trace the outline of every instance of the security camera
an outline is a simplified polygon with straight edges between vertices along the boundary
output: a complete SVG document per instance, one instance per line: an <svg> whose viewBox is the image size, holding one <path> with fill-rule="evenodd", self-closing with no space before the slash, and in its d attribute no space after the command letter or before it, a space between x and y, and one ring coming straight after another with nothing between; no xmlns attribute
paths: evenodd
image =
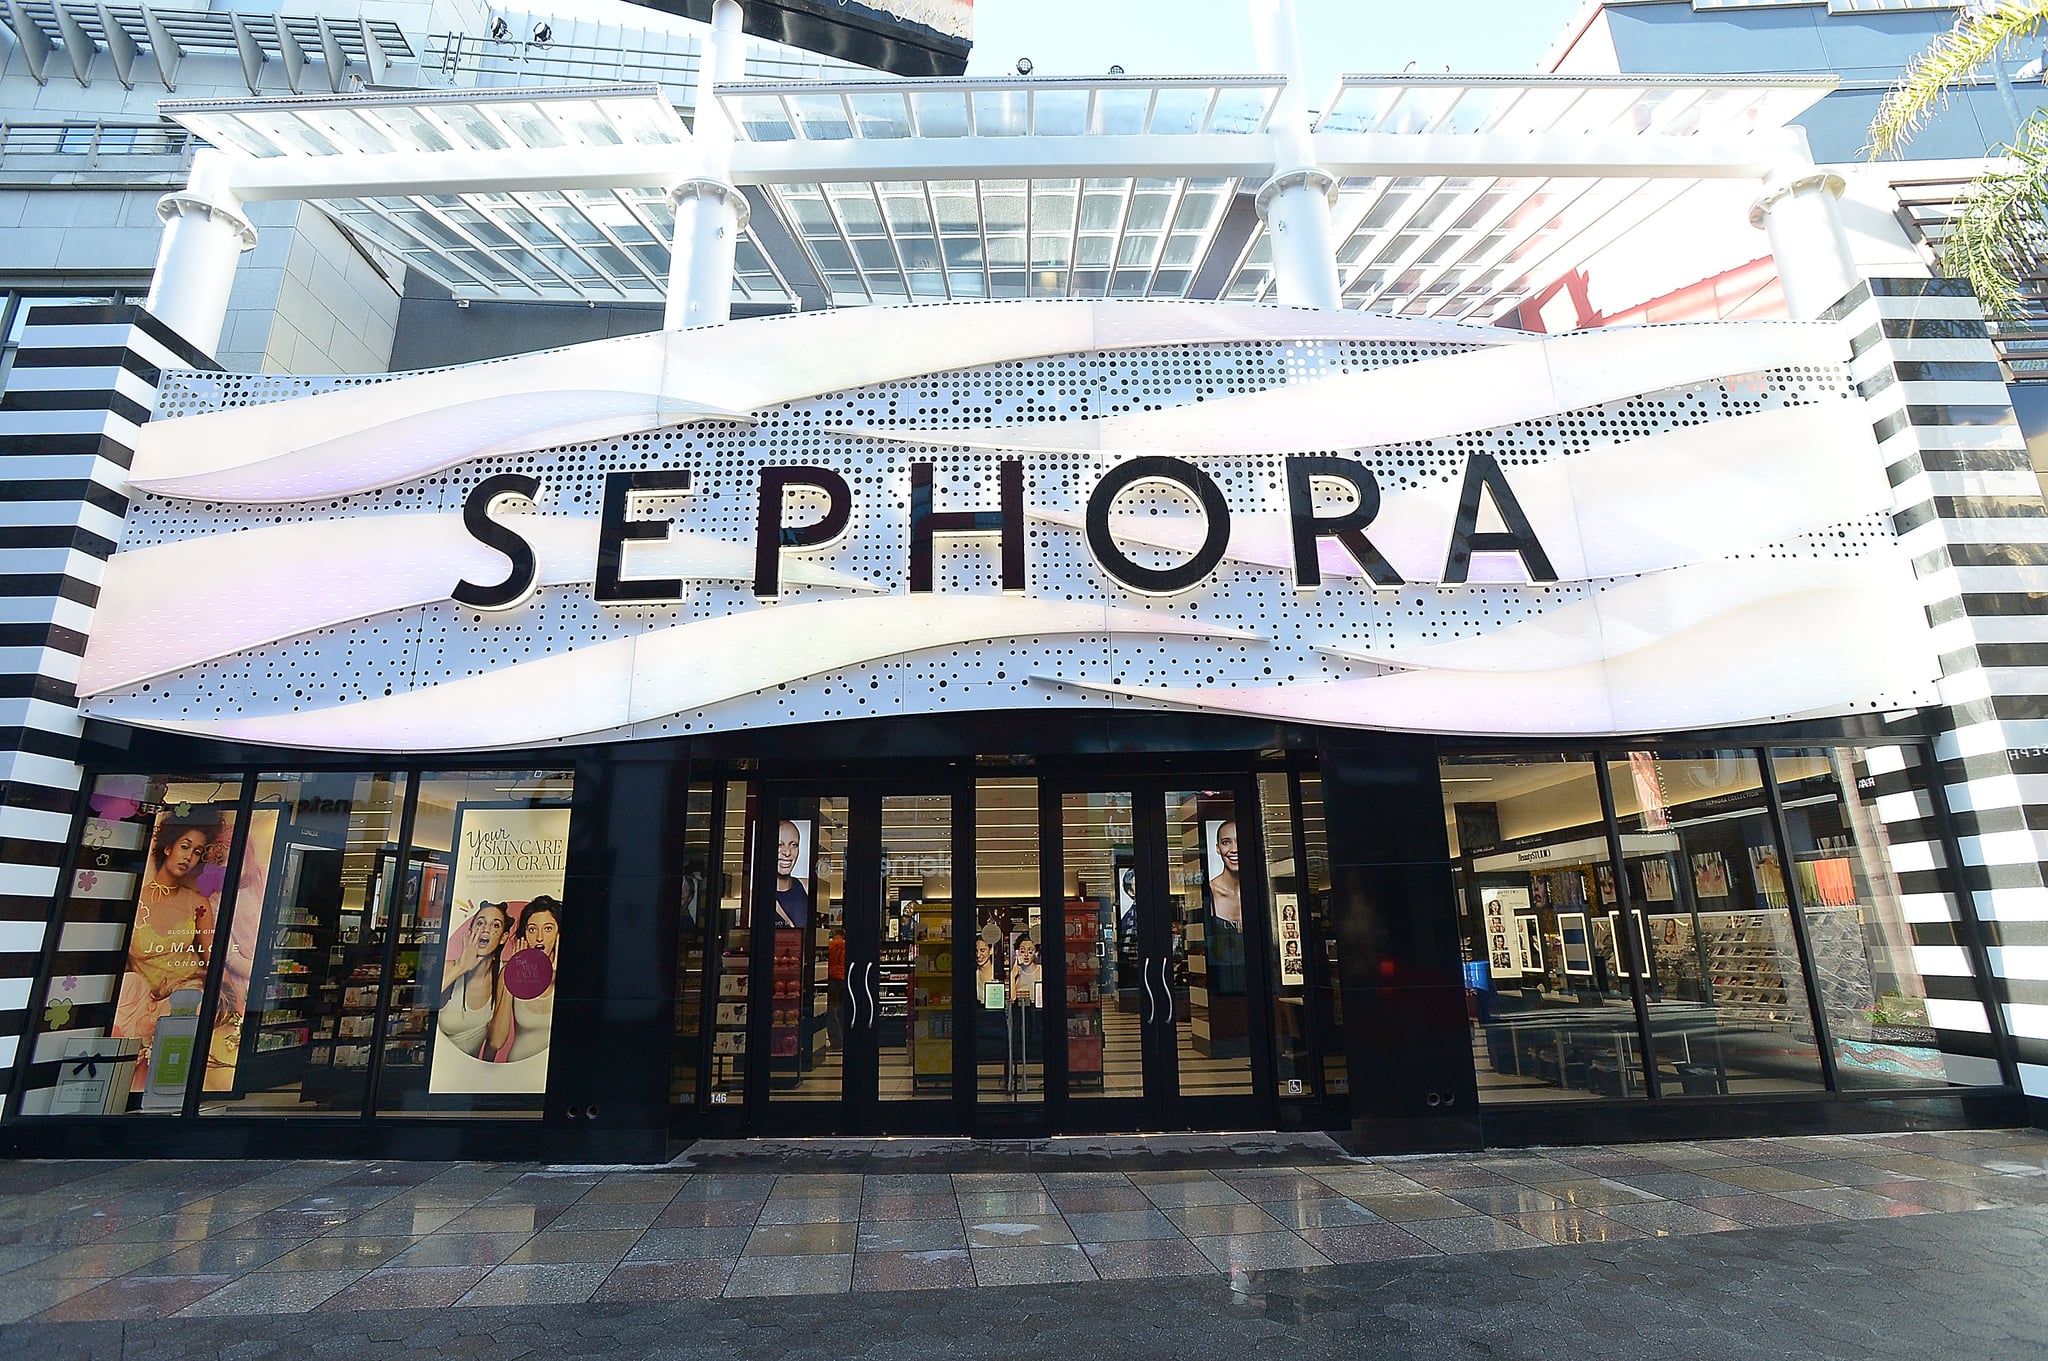
<svg viewBox="0 0 2048 1361"><path fill-rule="evenodd" d="M532 42L537 45L548 45L552 39L552 32L551 25L542 22L533 30Z"/></svg>
<svg viewBox="0 0 2048 1361"><path fill-rule="evenodd" d="M1030 76L1035 68L1034 62L1028 56L1017 60L1015 69L1018 76Z"/></svg>

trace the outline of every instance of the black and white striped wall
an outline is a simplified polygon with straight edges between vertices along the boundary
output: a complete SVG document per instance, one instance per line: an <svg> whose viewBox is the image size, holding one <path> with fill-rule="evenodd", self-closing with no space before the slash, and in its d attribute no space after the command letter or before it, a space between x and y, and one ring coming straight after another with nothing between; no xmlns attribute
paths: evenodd
<svg viewBox="0 0 2048 1361"><path fill-rule="evenodd" d="M1902 807L1900 832L1913 840L1893 852L1919 875L1957 857L1971 917L1954 920L1946 907L1916 914L1916 952L1931 993L1964 998L1970 954L1980 951L1993 976L1996 1012L1985 1019L1997 1040L2009 1035L2023 1090L2037 1103L2048 1102L2048 697L2048 515L1980 307L1964 283L1946 279L1872 279L1829 311L1852 335L1852 373L1869 404L1895 496L1895 525L1914 562L1942 659L1935 762L1950 814L1938 826ZM1969 1013L1957 1000L1951 1018Z"/></svg>
<svg viewBox="0 0 2048 1361"><path fill-rule="evenodd" d="M149 418L164 369L216 366L136 306L43 306L30 313L0 403L0 1090L12 1082L30 1026L26 1012L52 909L81 778L75 680L91 625L104 565L118 543L127 502L124 491L135 429ZM36 1054L36 1067L55 1068L53 1052Z"/></svg>

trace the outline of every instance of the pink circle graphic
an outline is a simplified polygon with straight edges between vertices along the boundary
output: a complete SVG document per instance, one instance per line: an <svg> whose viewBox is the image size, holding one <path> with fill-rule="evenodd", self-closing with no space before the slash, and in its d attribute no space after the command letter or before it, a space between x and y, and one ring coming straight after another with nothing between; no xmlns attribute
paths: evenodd
<svg viewBox="0 0 2048 1361"><path fill-rule="evenodd" d="M531 1000L538 997L550 987L553 981L553 965L544 951L530 947L511 957L504 966L504 980L506 988L513 996L523 1000Z"/></svg>

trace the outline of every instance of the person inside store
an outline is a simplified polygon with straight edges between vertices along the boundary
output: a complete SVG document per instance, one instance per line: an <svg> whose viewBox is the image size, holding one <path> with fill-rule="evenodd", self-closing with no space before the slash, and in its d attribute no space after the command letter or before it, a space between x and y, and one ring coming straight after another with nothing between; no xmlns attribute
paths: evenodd
<svg viewBox="0 0 2048 1361"><path fill-rule="evenodd" d="M834 925L828 945L828 960L829 998L827 1019L828 1041L830 1049L839 1050L844 1044L848 996L846 987L847 971L847 944L844 929Z"/></svg>
<svg viewBox="0 0 2048 1361"><path fill-rule="evenodd" d="M156 1026L169 1013L174 992L204 989L216 916L216 903L197 888L194 881L219 830L218 819L163 815L148 856L149 868L137 902L112 1033L115 1037L140 1040L143 1048L136 1069L136 1089L140 1090L147 1077Z"/></svg>
<svg viewBox="0 0 2048 1361"><path fill-rule="evenodd" d="M1214 824L1212 870L1204 887L1208 986L1213 992L1238 996L1244 992L1243 895L1238 828L1234 819Z"/></svg>
<svg viewBox="0 0 2048 1361"><path fill-rule="evenodd" d="M776 926L789 929L803 929L808 925L810 906L809 893L803 881L795 876L802 843L801 833L794 822L783 820L778 825L775 894Z"/></svg>
<svg viewBox="0 0 2048 1361"><path fill-rule="evenodd" d="M437 1019L439 1040L474 1058L480 1056L496 1016L503 962L502 951L510 925L505 905L485 901L459 930L443 964L441 999Z"/></svg>
<svg viewBox="0 0 2048 1361"><path fill-rule="evenodd" d="M489 1041L490 1053L499 1062L515 1062L546 1052L550 1044L562 918L560 902L544 894L529 901L521 912L501 975ZM528 950L540 951L546 958L547 968L527 970L514 967L518 956ZM533 989L530 996L519 995L530 989L521 985L522 979L544 979L546 986Z"/></svg>

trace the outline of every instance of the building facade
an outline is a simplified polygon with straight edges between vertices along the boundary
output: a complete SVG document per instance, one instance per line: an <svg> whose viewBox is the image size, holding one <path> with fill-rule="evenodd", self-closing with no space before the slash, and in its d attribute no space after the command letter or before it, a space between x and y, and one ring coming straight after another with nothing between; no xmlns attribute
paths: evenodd
<svg viewBox="0 0 2048 1361"><path fill-rule="evenodd" d="M703 1134L1058 1134L1117 1130L1343 1128L1372 1149L2023 1120L2048 1092L2030 965L2048 902L2030 810L2042 500L1991 331L1900 223L1881 231L1797 127L1835 86L1808 76L1348 77L1312 114L1298 81L1277 77L1064 80L854 79L764 47L740 71L742 7L720 3L707 45L715 92L599 64L605 35L482 11L437 40L352 15L367 87L268 93L292 61L230 52L247 88L164 101L165 136L201 144L166 194L149 278L20 307L0 428L16 470L11 615L20 717L6 801L10 1083L0 1145L24 1151L495 1153L645 1161ZM274 218L374 269L392 322L382 362L336 362L334 334L279 350L280 325L360 290L315 268L234 329ZM1636 307L1663 307L1765 242L1771 303L1557 324L1560 283L1631 279ZM87 84L122 44L17 16L37 89ZM1261 53L1291 69L1285 6L1263 6ZM1677 215L1708 245L1674 260L1656 226Z"/></svg>

